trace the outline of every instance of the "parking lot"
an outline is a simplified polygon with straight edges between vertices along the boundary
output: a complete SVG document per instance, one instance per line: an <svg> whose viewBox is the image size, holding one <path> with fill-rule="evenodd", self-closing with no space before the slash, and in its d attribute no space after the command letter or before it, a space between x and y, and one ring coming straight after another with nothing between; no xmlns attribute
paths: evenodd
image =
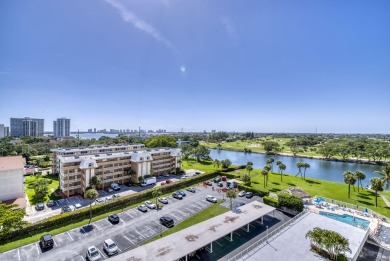
<svg viewBox="0 0 390 261"><path fill-rule="evenodd" d="M160 224L159 218L164 215L168 215L172 217L176 224L190 217L214 203L209 202L205 200L206 195L212 195L220 199L223 199L223 193L219 193L215 190L212 190L210 186L206 187L200 186L196 188L196 193L186 192L187 196L182 200L175 199L171 196L167 197L169 202L162 210L149 210L146 214L136 209L131 209L119 214L120 220L119 224L113 225L106 219L93 222L91 226L83 226L54 236L54 248L47 251L43 251L37 242L0 254L0 260L81 260L85 260L86 249L90 246L95 245L101 253L104 260L108 258L101 245L105 239L111 238L118 246L121 252L137 247L143 242L150 238L163 233L168 229ZM237 198L234 203L235 205L239 202L248 202L256 199L259 197L254 197L250 199L242 198ZM79 199L75 198L61 201L59 205L77 201Z"/></svg>

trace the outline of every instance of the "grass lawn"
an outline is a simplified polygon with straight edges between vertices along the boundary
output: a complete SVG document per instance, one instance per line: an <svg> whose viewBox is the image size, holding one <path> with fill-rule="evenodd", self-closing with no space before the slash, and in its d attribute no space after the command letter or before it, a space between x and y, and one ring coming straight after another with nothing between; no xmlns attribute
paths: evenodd
<svg viewBox="0 0 390 261"><path fill-rule="evenodd" d="M229 211L230 210L226 208L218 205L224 201L220 201L219 203L212 205L191 217L178 224L171 228L163 232L163 237L172 234L181 230L199 223ZM142 244L146 244L161 238L161 235L157 235Z"/></svg>
<svg viewBox="0 0 390 261"><path fill-rule="evenodd" d="M198 162L194 159L190 159L186 160L182 159L182 169L188 170L189 169L194 169L206 172L212 172L217 170L211 161L204 161Z"/></svg>
<svg viewBox="0 0 390 261"><path fill-rule="evenodd" d="M29 198L30 204L34 205L39 202L47 202L48 200L52 200L61 199L61 197L56 196L54 192L56 191L59 185L58 176L54 175L42 176L41 175L37 176L31 176L33 175L29 176L25 176L25 192ZM46 179L51 180L52 183L48 185L48 192L47 196L43 199L35 198L35 192L33 187L33 183L39 179Z"/></svg>
<svg viewBox="0 0 390 261"><path fill-rule="evenodd" d="M359 193L355 185L355 192L351 185L351 191L350 200L348 197L348 185L340 183L322 180L307 178L304 180L299 177L292 175L283 174L283 181L280 181L280 174L276 173L269 174L268 186L267 188L270 192L277 193L289 187L296 186L300 187L310 195L313 196L321 196L357 205L366 207L386 216L390 217L390 210L382 199L378 196L378 207L375 207L375 193L367 190L360 190ZM254 169L251 173L252 188L264 188L264 178L258 169ZM245 170L240 170L240 174L247 173ZM385 194L390 196L390 192L385 192Z"/></svg>

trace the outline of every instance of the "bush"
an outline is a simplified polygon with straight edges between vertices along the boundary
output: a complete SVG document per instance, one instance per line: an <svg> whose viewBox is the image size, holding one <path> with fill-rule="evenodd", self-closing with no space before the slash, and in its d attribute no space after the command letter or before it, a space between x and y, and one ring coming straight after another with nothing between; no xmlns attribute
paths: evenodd
<svg viewBox="0 0 390 261"><path fill-rule="evenodd" d="M283 192L281 193L279 193L278 196L279 207L284 207L292 210L302 212L304 207L302 199L300 197Z"/></svg>
<svg viewBox="0 0 390 261"><path fill-rule="evenodd" d="M277 208L279 207L279 204L277 199L266 196L263 197L263 202L266 204L274 207Z"/></svg>

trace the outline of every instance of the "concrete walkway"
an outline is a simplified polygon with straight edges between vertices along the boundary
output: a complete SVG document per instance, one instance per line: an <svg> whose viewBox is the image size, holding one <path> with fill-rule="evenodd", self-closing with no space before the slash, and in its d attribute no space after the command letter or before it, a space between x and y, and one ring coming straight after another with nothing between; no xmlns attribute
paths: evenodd
<svg viewBox="0 0 390 261"><path fill-rule="evenodd" d="M389 209L390 207L390 203L386 197L384 195L380 194L381 197L386 204Z"/></svg>

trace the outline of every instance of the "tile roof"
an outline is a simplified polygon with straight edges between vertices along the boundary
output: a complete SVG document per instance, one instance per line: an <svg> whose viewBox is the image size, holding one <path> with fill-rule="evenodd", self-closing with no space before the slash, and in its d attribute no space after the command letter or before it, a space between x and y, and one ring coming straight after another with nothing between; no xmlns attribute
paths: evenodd
<svg viewBox="0 0 390 261"><path fill-rule="evenodd" d="M24 169L25 161L25 159L21 156L6 156L4 157L0 157L0 171L10 170L15 169Z"/></svg>

